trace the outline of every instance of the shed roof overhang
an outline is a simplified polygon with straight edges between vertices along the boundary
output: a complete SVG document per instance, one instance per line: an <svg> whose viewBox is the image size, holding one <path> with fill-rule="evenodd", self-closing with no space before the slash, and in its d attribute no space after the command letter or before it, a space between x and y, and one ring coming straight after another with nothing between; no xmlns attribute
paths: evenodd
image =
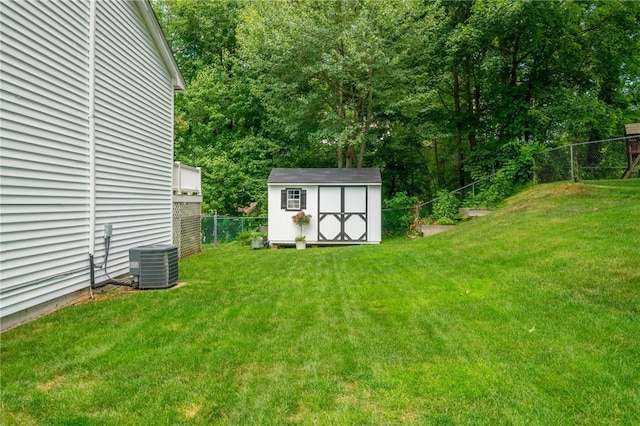
<svg viewBox="0 0 640 426"><path fill-rule="evenodd" d="M382 183L380 171L378 168L273 168L267 182L269 184L314 184L360 184L379 185Z"/></svg>

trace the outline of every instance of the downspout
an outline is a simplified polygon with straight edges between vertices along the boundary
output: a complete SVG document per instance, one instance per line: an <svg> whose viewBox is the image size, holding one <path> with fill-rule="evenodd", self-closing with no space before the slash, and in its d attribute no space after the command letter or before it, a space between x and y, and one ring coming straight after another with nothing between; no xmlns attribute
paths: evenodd
<svg viewBox="0 0 640 426"><path fill-rule="evenodd" d="M95 125L95 55L96 33L96 0L90 0L89 5L89 34L88 69L89 73L88 78L88 137L89 159L89 248L90 270L90 293L95 285L94 260L95 249L96 207L96 180Z"/></svg>

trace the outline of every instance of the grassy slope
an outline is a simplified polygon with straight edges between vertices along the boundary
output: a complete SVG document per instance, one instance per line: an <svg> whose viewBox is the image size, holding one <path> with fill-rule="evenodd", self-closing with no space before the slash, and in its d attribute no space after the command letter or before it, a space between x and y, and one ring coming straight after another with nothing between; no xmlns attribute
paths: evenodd
<svg viewBox="0 0 640 426"><path fill-rule="evenodd" d="M286 423L569 424L634 423L640 401L640 272L638 267L640 250L640 181L613 186L608 183L542 185L513 198L505 208L489 216L465 223L450 232L419 240L389 240L380 245L304 250L257 250L227 244L181 262L182 287L170 290L138 292L70 307L1 335L1 424L137 424Z"/></svg>

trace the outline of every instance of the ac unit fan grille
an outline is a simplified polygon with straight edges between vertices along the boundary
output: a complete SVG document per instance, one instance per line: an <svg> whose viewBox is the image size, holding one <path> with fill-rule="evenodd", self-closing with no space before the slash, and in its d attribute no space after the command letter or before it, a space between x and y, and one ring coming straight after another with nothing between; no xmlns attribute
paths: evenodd
<svg viewBox="0 0 640 426"><path fill-rule="evenodd" d="M138 288L144 289L157 288L166 288L177 284L179 276L178 265L178 256L177 247L173 246L148 246L146 247L141 247L130 250L130 260L133 265L137 261L137 268L131 268L134 275L137 273L138 277Z"/></svg>

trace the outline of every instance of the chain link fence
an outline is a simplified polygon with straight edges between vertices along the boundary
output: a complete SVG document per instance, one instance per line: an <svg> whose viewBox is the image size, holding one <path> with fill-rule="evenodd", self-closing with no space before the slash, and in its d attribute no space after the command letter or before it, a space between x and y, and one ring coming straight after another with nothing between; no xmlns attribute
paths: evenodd
<svg viewBox="0 0 640 426"><path fill-rule="evenodd" d="M533 161L534 183L546 183L558 181L621 179L629 167L626 137L606 140L580 143L550 149L536 154ZM239 234L245 231L256 230L268 224L268 217L240 217L217 215L203 215L201 219L202 243L212 244L236 241ZM405 232L416 218L429 217L433 212L433 206L437 198L424 202L419 202L415 205L411 206L382 209L382 226L383 236L395 235ZM466 199L474 197L494 183L495 175L491 175L450 192L462 203ZM631 177L638 178L640 174L634 173Z"/></svg>
<svg viewBox="0 0 640 426"><path fill-rule="evenodd" d="M628 144L629 137L579 143L546 150L535 155L533 161L533 171L534 183L546 183L560 181L599 180L615 180L627 177L638 178L640 174L634 166L633 161L637 165L640 160L634 160L638 154L633 154ZM383 209L383 235L392 235L404 232L413 221L431 216L437 198L411 206ZM448 192L456 197L461 205L467 200L473 200L479 194L496 184L500 185L500 181L495 174Z"/></svg>
<svg viewBox="0 0 640 426"><path fill-rule="evenodd" d="M534 178L536 183L545 183L561 181L620 179L624 176L629 166L626 137L606 140L578 143L551 149L539 153L534 156ZM630 176L637 178L638 172Z"/></svg>
<svg viewBox="0 0 640 426"><path fill-rule="evenodd" d="M267 226L268 222L267 217L242 217L218 215L203 215L201 219L202 237L202 242L206 244L214 244L231 242L237 240L239 234L246 231L259 230L260 227Z"/></svg>
<svg viewBox="0 0 640 426"><path fill-rule="evenodd" d="M382 209L382 228L383 236L404 235L417 220L428 218L434 213L434 205L438 199L437 197L427 201L418 201L416 205L410 206ZM491 184L495 174L491 174L481 179L449 192L457 199L461 207L467 199L474 198L484 189Z"/></svg>
<svg viewBox="0 0 640 426"><path fill-rule="evenodd" d="M218 215L201 215L201 240L203 244L213 244L226 243L236 241L241 233L247 231L257 230L268 225L268 221L267 217L241 217ZM415 207L408 207L400 209L384 209L382 212L382 219L383 235L394 235L395 228L398 227L398 217L407 217L410 225ZM421 206L421 214L424 214L422 209L430 212L430 207L433 201L429 201ZM404 230L408 229L408 224Z"/></svg>

